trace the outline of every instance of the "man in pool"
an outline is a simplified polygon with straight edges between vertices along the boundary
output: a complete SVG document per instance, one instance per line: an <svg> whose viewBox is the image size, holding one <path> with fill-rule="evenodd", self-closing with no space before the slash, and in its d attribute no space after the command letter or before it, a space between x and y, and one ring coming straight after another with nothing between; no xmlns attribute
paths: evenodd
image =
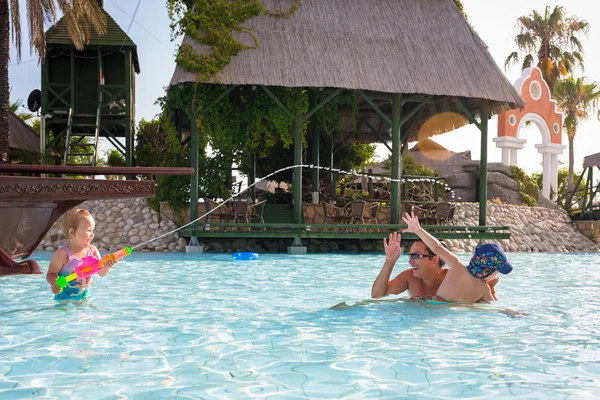
<svg viewBox="0 0 600 400"><path fill-rule="evenodd" d="M393 269L402 252L401 245L401 235L397 232L389 234L389 240L383 239L386 259L381 271L377 277L372 287L371 298L380 298L389 295L401 294L407 290L412 298L432 298L436 294L439 287L447 274L448 270L444 268L444 261L427 247L423 241L419 240L415 241L410 248L409 257L409 262L410 268L401 273L393 279L389 280Z"/></svg>
<svg viewBox="0 0 600 400"><path fill-rule="evenodd" d="M456 256L443 247L440 242L421 228L416 217L407 215L403 218L409 227L403 232L415 232L421 240L414 242L410 249L409 258L410 269L404 271L392 280L388 281L395 263L401 254L401 236L396 232L390 234L389 241L384 240L384 246L386 254L386 261L372 288L372 297L377 298L392 294L399 294L407 290L412 298L436 298L443 301L460 301L475 302L480 300L487 301L496 300L495 287L498 281L498 271L508 273L512 268L506 259L501 247L494 245L485 245L477 249L469 265L465 267ZM483 261L489 261L485 256L489 252L495 256L500 255L504 258L504 263L498 263L489 268L483 263L481 255L484 254ZM451 267L451 272L443 267L446 261ZM431 248L435 249L434 253Z"/></svg>

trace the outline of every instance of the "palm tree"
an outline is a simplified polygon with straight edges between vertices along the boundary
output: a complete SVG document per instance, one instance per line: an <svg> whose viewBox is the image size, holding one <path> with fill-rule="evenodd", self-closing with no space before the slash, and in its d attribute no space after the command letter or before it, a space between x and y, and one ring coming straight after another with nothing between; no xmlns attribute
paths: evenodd
<svg viewBox="0 0 600 400"><path fill-rule="evenodd" d="M45 57L46 46L45 35L45 22L55 24L58 10L63 14L63 18L67 25L67 30L76 49L82 50L91 33L89 28L90 24L98 34L104 34L106 30L106 23L102 8L102 0L27 0L27 17L29 28L29 37L30 47L36 51L42 61ZM17 53L17 60L21 59L21 32L19 0L0 0L0 163L8 162L9 136L8 114L9 110L9 86L8 75L10 40L10 32L11 30Z"/></svg>
<svg viewBox="0 0 600 400"><path fill-rule="evenodd" d="M596 112L600 99L600 86L596 83L585 83L585 78L576 78L570 77L564 80L558 80L555 86L554 95L557 100L558 106L562 109L566 116L563 124L568 136L569 146L569 156L567 192L567 196L572 193L574 180L574 140L577 132L578 124L589 117L589 112ZM600 112L598 115L600 119Z"/></svg>
<svg viewBox="0 0 600 400"><path fill-rule="evenodd" d="M519 61L519 51L526 53L522 65L523 70L532 66L537 56L537 66L541 69L543 76L550 88L550 92L553 92L554 84L560 77L572 73L576 66L583 68L583 47L577 35L581 33L587 34L589 24L583 20L579 20L575 17L566 17L564 8L557 5L551 13L548 5L543 16L534 10L531 15L518 17L518 24L521 32L514 38L517 45L517 51L511 53L505 61L505 68Z"/></svg>
<svg viewBox="0 0 600 400"><path fill-rule="evenodd" d="M21 99L18 99L14 101L9 103L9 110L13 112L18 118L26 122L29 121L33 122L34 118L36 118L36 115L28 111L19 111L20 107L24 107L24 106ZM11 91L9 87L9 89L9 98Z"/></svg>

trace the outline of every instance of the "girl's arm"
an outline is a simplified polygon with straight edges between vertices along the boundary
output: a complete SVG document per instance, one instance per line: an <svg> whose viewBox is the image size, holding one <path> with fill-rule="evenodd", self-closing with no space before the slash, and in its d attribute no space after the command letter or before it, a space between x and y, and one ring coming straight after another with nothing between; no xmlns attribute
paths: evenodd
<svg viewBox="0 0 600 400"><path fill-rule="evenodd" d="M53 293L57 294L61 292L61 289L56 283L57 278L60 271L64 266L68 260L68 257L66 253L63 249L59 249L52 255L49 266L46 276L46 279L50 286Z"/></svg>
<svg viewBox="0 0 600 400"><path fill-rule="evenodd" d="M107 259L109 260L106 260L103 267L98 273L99 276L104 277L109 274L110 270L110 268L116 263L111 259ZM90 244L90 248L95 256L99 259L103 258L100 255L99 251L95 246L91 245Z"/></svg>

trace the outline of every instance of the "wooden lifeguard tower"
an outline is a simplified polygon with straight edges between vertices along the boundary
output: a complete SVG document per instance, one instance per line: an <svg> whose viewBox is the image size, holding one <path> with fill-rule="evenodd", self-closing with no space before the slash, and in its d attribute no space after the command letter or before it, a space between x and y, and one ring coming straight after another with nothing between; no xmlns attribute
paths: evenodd
<svg viewBox="0 0 600 400"><path fill-rule="evenodd" d="M40 99L42 116L41 120L42 154L58 146L63 138L66 138L63 164L68 166L70 157L86 157L87 162L79 162L79 164L95 166L98 158L98 143L100 138L105 138L125 156L127 166L132 166L133 159L135 73L140 71L136 45L105 10L106 33L101 36L89 25L90 39L82 51L76 50L67 31L67 25L62 18L46 32L47 51L41 70L41 88ZM51 143L47 132L54 131L54 137ZM84 149L77 152L73 151L78 146ZM125 138L124 146L118 139Z"/></svg>

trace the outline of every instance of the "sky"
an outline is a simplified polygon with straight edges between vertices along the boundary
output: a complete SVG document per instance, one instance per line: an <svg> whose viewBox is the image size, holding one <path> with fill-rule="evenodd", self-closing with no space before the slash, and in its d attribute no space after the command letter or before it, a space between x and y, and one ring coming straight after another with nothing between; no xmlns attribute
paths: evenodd
<svg viewBox="0 0 600 400"><path fill-rule="evenodd" d="M589 0L565 0L549 2L538 0L506 0L499 2L476 0L462 0L470 22L488 47L492 56L512 84L521 76L520 63L504 71L504 61L511 52L517 50L513 39L518 32L516 21L519 16L530 14L534 9L542 13L546 6L560 5L566 9L567 15L586 20L590 25L589 34L581 37L584 50L585 72L577 71L576 76L586 76L589 81L600 82L600 2ZM138 0L104 0L104 7L108 12L137 45L141 71L136 80L136 120L153 118L161 111L155 103L156 99L164 95L175 67L174 54L178 43L171 41L168 13L165 0L146 0L138 4ZM12 91L11 100L26 99L31 90L40 88L40 69L36 57L29 52L25 34L21 64L17 62L16 53L12 47L9 76ZM600 152L600 122L594 116L581 123L575 141L575 171L581 170L584 156ZM466 126L455 131L434 137L436 141L449 149L457 152L471 150L473 159L480 159L479 131L473 126ZM524 149L520 150L518 156L519 166L529 173L541 171L542 156L533 145L541 143L541 135L538 129L534 126L520 132L518 136L527 140ZM492 140L497 136L497 118L493 117L489 123L488 162L501 162L501 152ZM377 151L378 159L386 158L389 152L384 146L379 146ZM558 160L568 165L568 154L566 149ZM20 0L22 13L26 10L25 1ZM563 132L563 144L567 145L567 137ZM104 143L100 149L109 149Z"/></svg>

